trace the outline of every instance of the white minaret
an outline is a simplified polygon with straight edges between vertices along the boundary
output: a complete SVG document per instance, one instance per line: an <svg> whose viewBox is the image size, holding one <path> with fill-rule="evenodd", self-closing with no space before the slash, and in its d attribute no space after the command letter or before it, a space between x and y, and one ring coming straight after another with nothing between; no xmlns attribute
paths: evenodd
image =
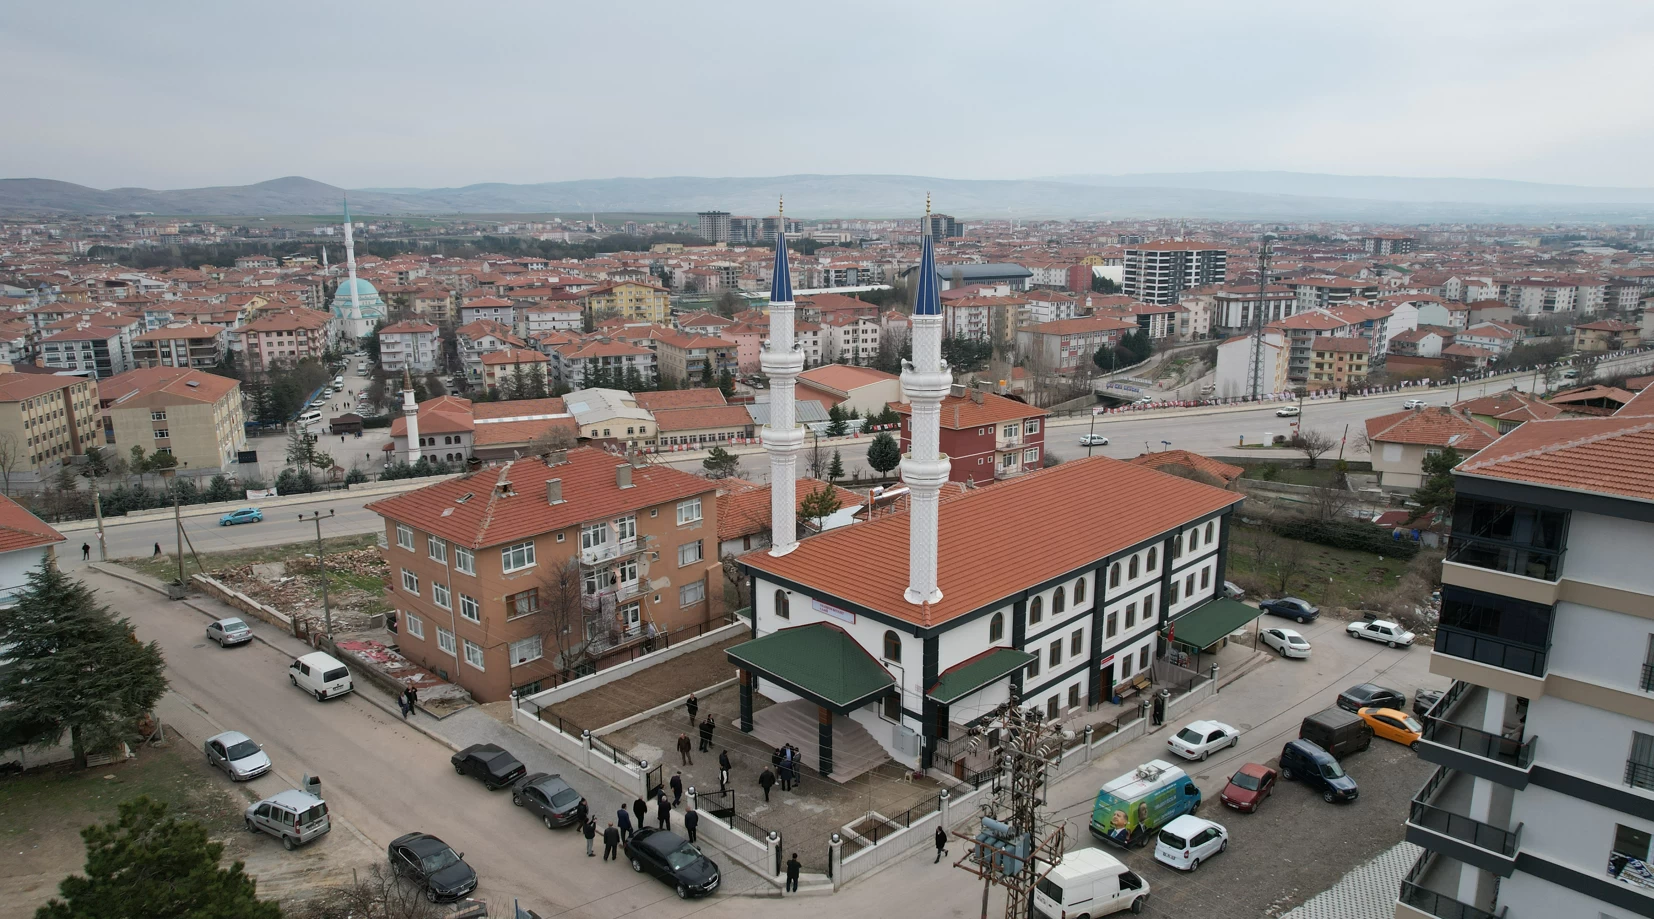
<svg viewBox="0 0 1654 919"><path fill-rule="evenodd" d="M796 458L804 443L804 431L796 422L794 394L796 378L803 369L804 355L794 336L794 305L784 232L777 232L769 320L769 334L760 356L760 367L768 377L771 390L769 424L764 427L761 437L770 459L772 556L789 554L797 545L796 508ZM784 201L778 211L784 215Z"/></svg>
<svg viewBox="0 0 1654 919"><path fill-rule="evenodd" d="M910 491L910 579L904 597L911 604L937 603L943 596L937 582L939 492L950 476L950 460L940 452L940 405L951 389L952 377L941 355L943 324L930 223L930 202L927 194L925 219L922 228L922 247L912 325L912 361L904 361L901 382L903 393L912 410L910 451L901 459L901 478Z"/></svg>
<svg viewBox="0 0 1654 919"><path fill-rule="evenodd" d="M348 198L344 204L344 238L347 262L350 302L350 312L346 319L346 327L354 331L362 317L356 282L357 280L353 241L353 229L348 210Z"/></svg>
<svg viewBox="0 0 1654 919"><path fill-rule="evenodd" d="M402 392L402 409L405 421L408 441L407 462L411 464L418 462L422 455L417 415L418 410L410 371L404 367L404 384Z"/></svg>

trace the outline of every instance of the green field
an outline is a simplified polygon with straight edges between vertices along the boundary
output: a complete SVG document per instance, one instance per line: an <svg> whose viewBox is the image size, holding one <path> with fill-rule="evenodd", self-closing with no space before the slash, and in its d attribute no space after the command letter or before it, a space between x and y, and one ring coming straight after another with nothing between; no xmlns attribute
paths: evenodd
<svg viewBox="0 0 1654 919"><path fill-rule="evenodd" d="M1340 549L1281 537L1280 544L1284 554L1297 553L1296 571L1283 592L1267 570L1259 571L1255 551L1261 531L1257 528L1237 524L1231 528L1226 575L1248 590L1249 600L1292 594L1319 605L1361 608L1363 601L1395 589L1409 566L1409 560L1380 557L1371 553Z"/></svg>

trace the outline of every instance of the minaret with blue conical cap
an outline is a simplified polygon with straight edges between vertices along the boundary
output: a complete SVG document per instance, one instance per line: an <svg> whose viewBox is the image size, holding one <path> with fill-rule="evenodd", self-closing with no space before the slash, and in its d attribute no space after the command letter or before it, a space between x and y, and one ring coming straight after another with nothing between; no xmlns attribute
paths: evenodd
<svg viewBox="0 0 1654 919"><path fill-rule="evenodd" d="M900 385L912 411L910 450L900 462L901 478L910 491L910 580L904 595L907 602L917 605L936 603L943 597L938 584L938 511L940 490L950 477L950 459L940 451L940 405L949 392L953 380L941 353L943 321L930 220L930 200L927 194L925 219L922 226L921 255L912 323L912 360L904 361Z"/></svg>
<svg viewBox="0 0 1654 919"><path fill-rule="evenodd" d="M764 427L761 437L770 459L772 556L789 554L797 545L796 510L796 460L804 442L804 431L796 422L794 395L796 380L804 365L804 354L795 339L795 308L788 264L783 201L778 208L779 214L769 312L769 334L760 356L761 369L769 379L771 390L769 424Z"/></svg>

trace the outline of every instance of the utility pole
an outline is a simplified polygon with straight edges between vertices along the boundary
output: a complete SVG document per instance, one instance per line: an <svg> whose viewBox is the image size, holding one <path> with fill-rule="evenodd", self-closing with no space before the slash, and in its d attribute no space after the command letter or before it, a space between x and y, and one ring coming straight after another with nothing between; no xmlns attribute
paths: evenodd
<svg viewBox="0 0 1654 919"><path fill-rule="evenodd" d="M1254 308L1248 391L1254 402L1261 398L1263 385L1264 325L1264 313L1266 301L1269 265L1272 253L1272 237L1267 233L1260 242L1259 264L1258 300Z"/></svg>
<svg viewBox="0 0 1654 919"><path fill-rule="evenodd" d="M967 842L966 853L954 865L984 880L982 919L988 919L988 889L995 885L1006 888L1005 919L1025 919L1030 914L1033 889L1064 858L1065 824L1042 815L1048 790L1048 770L1054 768L1062 752L1063 737L1034 712L1024 711L1015 692L989 719L1002 727L1001 770L990 802L982 805L984 812L978 834L953 833Z"/></svg>
<svg viewBox="0 0 1654 919"><path fill-rule="evenodd" d="M309 519L315 523L317 544L317 557L321 579L324 608L324 634L331 639L331 614L325 558L320 527L320 520L333 518L335 512L330 508L324 518L320 511L313 511L308 519L305 514L301 512L298 517L301 522Z"/></svg>

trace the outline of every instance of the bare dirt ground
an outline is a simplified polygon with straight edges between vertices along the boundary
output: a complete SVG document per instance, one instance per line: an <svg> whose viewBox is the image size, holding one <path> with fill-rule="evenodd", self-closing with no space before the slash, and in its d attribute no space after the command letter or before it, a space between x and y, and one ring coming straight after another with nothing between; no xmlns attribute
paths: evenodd
<svg viewBox="0 0 1654 919"><path fill-rule="evenodd" d="M558 717L582 729L595 731L628 717L735 676L735 669L725 655L725 649L748 640L749 636L741 634L714 645L702 648L544 709L543 718L548 721Z"/></svg>

